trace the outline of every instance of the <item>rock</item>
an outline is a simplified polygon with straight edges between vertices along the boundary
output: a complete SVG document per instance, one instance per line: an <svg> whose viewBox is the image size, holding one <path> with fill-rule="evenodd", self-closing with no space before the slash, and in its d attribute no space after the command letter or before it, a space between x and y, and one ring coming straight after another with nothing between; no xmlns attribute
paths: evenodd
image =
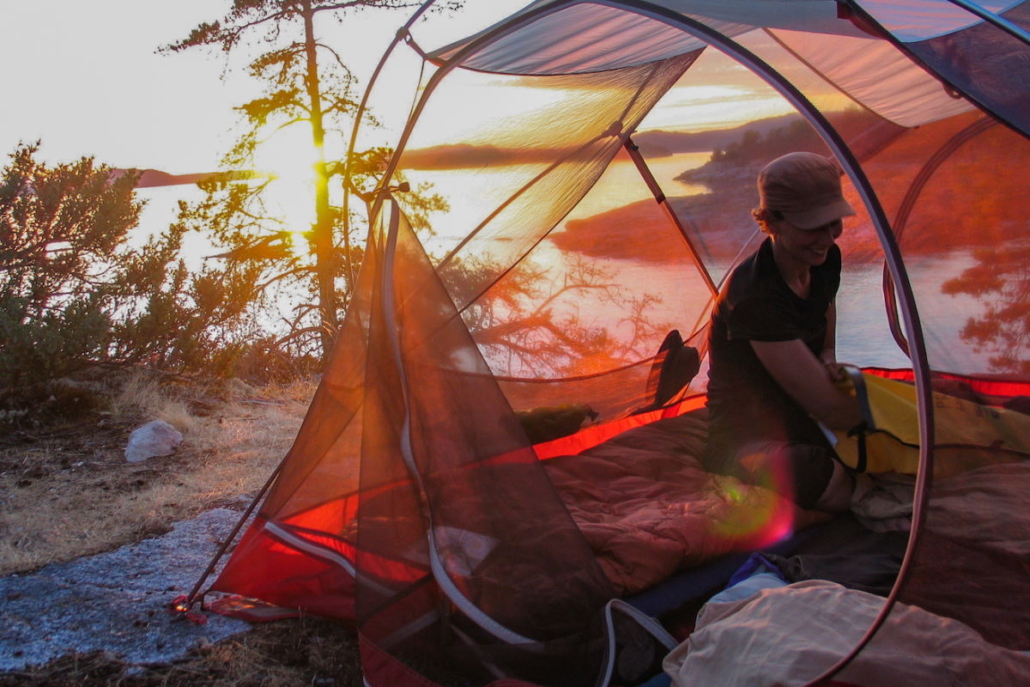
<svg viewBox="0 0 1030 687"><path fill-rule="evenodd" d="M125 452L126 459L130 462L139 462L151 457L171 455L182 442L183 436L173 425L161 420L155 420L138 428L131 433Z"/></svg>
<svg viewBox="0 0 1030 687"><path fill-rule="evenodd" d="M251 628L245 621L212 614L205 625L194 624L168 612L168 605L175 596L192 587L200 573L216 553L219 542L230 536L241 515L237 512L217 508L188 521L174 523L171 532L130 544L114 551L60 563L52 563L32 573L0 577L0 674L41 666L62 656L105 651L134 670L141 666L178 660L199 646L207 646ZM85 680L87 684L115 684L99 681ZM80 684L69 679L56 684ZM12 684L1 676L0 684Z"/></svg>

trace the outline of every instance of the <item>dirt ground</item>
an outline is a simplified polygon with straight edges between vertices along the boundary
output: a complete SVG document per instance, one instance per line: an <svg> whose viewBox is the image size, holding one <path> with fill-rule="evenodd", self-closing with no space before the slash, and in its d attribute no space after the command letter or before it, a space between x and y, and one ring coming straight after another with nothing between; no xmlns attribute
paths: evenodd
<svg viewBox="0 0 1030 687"><path fill-rule="evenodd" d="M172 524L219 506L240 509L258 492L291 444L314 390L313 382L259 388L237 383L210 385L173 383L142 376L127 376L115 383L72 383L71 411L44 408L38 417L21 418L0 428L0 575L26 575L46 565L112 550L168 531ZM0 687L23 685L122 685L136 687L203 684L231 686L361 685L354 632L340 623L309 618L265 624L224 641L200 647L170 664L130 666L108 651L64 656L48 664L0 674ZM153 419L164 419L182 432L184 440L175 454L130 464L123 453L130 431Z"/></svg>
<svg viewBox="0 0 1030 687"><path fill-rule="evenodd" d="M306 686L359 687L362 682L355 635L351 629L337 622L310 618L263 624L244 634L200 648L179 660L165 664L144 667L128 665L107 652L69 655L55 660L43 666L0 674L0 687L99 687L103 686L140 687L183 687L201 684L222 687L297 687Z"/></svg>
<svg viewBox="0 0 1030 687"><path fill-rule="evenodd" d="M197 649L181 659L167 664L142 667L128 665L108 652L69 655L55 660L46 665L25 670L0 673L0 687L96 687L105 686L140 687L210 685L222 687L295 687L306 686L359 687L362 683L355 635L351 629L335 621L309 618L263 624L244 634Z"/></svg>

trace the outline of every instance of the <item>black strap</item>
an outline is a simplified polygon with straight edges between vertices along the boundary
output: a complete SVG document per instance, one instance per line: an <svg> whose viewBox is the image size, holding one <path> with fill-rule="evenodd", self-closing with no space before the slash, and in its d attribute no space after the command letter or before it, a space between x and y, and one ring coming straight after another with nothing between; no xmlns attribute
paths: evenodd
<svg viewBox="0 0 1030 687"><path fill-rule="evenodd" d="M866 440L869 430L867 423L862 421L847 432L847 437L856 437L858 448L858 456L856 465L854 469L857 472L865 472L867 469L867 444Z"/></svg>
<svg viewBox="0 0 1030 687"><path fill-rule="evenodd" d="M858 457L855 472L865 472L867 468L867 444L866 437L875 427L869 402L867 389L862 371L858 367L844 366L844 370L849 376L854 386L862 420L847 432L847 437L856 437L858 448Z"/></svg>

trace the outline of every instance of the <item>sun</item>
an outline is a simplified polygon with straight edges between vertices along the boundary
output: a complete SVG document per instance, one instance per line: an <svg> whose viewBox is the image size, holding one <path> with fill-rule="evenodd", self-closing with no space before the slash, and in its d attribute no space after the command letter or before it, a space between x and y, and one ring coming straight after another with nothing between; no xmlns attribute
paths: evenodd
<svg viewBox="0 0 1030 687"><path fill-rule="evenodd" d="M254 156L255 170L272 175L273 179L265 189L264 200L267 210L282 223L283 229L289 233L292 250L298 258L305 258L311 253L306 236L315 220L315 202L316 164L319 158L318 152L311 141L310 133L304 126L294 126L277 131L258 146Z"/></svg>

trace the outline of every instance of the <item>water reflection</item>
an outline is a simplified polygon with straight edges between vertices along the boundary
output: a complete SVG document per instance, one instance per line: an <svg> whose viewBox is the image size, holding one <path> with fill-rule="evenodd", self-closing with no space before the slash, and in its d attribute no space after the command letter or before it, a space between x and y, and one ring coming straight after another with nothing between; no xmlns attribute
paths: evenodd
<svg viewBox="0 0 1030 687"><path fill-rule="evenodd" d="M630 161L616 160L581 205L517 266L480 264L468 259L443 271L458 307L471 303L462 313L497 374L582 374L652 354L669 328L690 332L704 312L709 296L672 224L660 212ZM933 368L956 373L1030 372L1030 361L1023 351L1030 329L1030 290L1026 282L1030 266L1030 246L980 250L954 250L944 255L907 254L905 259ZM845 259L838 305L838 359L857 365L907 369L912 364L889 332L882 288L882 255L869 220L862 216L848 228L842 241ZM648 161L678 214L700 225L698 244L709 271L718 281L755 231L748 215L752 184L738 180L717 192L678 180L686 170L702 166L708 155L690 153ZM451 200L451 214L437 226L446 228L429 241L437 255L451 247L468 225L478 222L472 197L482 201L485 188L503 187L488 177L511 173L505 168L475 170L448 170L435 178L439 190ZM528 324L521 333L515 324L523 317Z"/></svg>
<svg viewBox="0 0 1030 687"><path fill-rule="evenodd" d="M470 259L452 261L442 268L440 275L455 300L468 304L460 313L494 372L510 376L536 376L551 377L589 375L634 363L652 354L649 344L668 330L668 322L654 315L655 307L662 300L656 295L627 288L610 267L587 258L546 247L504 274L483 294L478 293L483 273L493 274L497 266ZM609 315L613 312L619 315L614 321Z"/></svg>
<svg viewBox="0 0 1030 687"><path fill-rule="evenodd" d="M963 339L971 343L977 352L986 355L990 371L1030 375L1030 362L1025 351L1030 335L1030 246L1015 246L1007 245L1003 248L976 249L972 255L976 263L963 270L958 276L943 283L942 292L951 295L967 294L974 297L981 306L977 314L966 318L960 334Z"/></svg>

